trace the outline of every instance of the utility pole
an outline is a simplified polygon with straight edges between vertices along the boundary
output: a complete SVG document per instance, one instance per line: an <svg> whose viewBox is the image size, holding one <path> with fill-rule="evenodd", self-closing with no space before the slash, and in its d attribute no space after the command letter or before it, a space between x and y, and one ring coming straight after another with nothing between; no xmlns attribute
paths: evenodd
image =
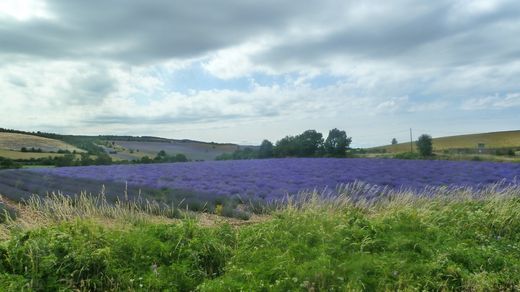
<svg viewBox="0 0 520 292"><path fill-rule="evenodd" d="M413 145L412 132L412 128L410 128L410 149L413 154Z"/></svg>

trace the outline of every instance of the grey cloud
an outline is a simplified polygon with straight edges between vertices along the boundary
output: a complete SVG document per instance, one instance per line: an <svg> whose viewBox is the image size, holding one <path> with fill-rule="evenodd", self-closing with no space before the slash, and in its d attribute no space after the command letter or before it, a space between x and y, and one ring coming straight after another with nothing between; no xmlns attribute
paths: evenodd
<svg viewBox="0 0 520 292"><path fill-rule="evenodd" d="M136 116L128 116L106 115L99 115L93 118L84 120L83 123L87 125L109 125L113 124L120 125L154 125L177 124L209 123L219 121L234 120L245 117L241 115L227 114L223 114L221 115L210 116L204 115L188 115L190 116L182 115L166 115L150 117Z"/></svg>
<svg viewBox="0 0 520 292"><path fill-rule="evenodd" d="M69 104L79 105L98 104L112 93L117 90L117 81L109 75L107 70L102 67L98 67L94 72L86 72L70 79L68 83L69 91L67 100Z"/></svg>
<svg viewBox="0 0 520 292"><path fill-rule="evenodd" d="M26 81L16 76L11 76L8 81L13 85L20 87L27 87L27 85Z"/></svg>
<svg viewBox="0 0 520 292"><path fill-rule="evenodd" d="M253 57L254 64L266 64L272 67L295 64L305 64L311 66L323 66L331 57L344 56L358 60L391 60L413 66L459 66L473 62L507 62L518 57L520 53L520 41L513 37L520 34L520 5L516 0L502 1L498 9L476 15L469 13L470 2L443 0L424 3L420 1L402 0L394 1L390 4L386 1L347 2L343 1L307 1L304 5L298 1L242 1L236 0L214 1L197 0L184 2L161 0L148 1L130 0L124 2L115 0L70 1L64 0L47 0L47 8L54 18L50 19L35 19L23 22L0 20L0 54L23 55L51 59L107 59L137 64L158 62L162 60L198 57L219 49L241 44L262 35L279 37L285 40ZM321 35L291 35L292 30L310 31L318 27L326 31ZM360 7L364 7L366 15L355 15Z"/></svg>
<svg viewBox="0 0 520 292"><path fill-rule="evenodd" d="M440 0L436 1L406 0L381 0L350 1L332 0L290 1L264 0L180 1L158 0L94 0L88 1L46 0L51 19L40 18L18 21L0 17L0 68L7 81L2 96L12 93L29 101L47 99L49 103L39 102L33 116L49 130L54 125L74 126L78 124L92 128L114 129L121 125L170 125L196 123L217 124L221 121L259 120L265 117L284 119L283 125L296 125L303 116L326 120L337 115L339 124L345 122L345 116L358 114L360 123L379 105L382 112L395 112L395 117L420 111L424 118L433 119L426 112L443 112L455 105L464 105L469 109L493 106L499 109L518 108L518 96L509 94L519 92L520 68L520 4L517 0L491 1ZM175 108L169 116L159 107L157 112L142 110L145 105L128 103L132 110L114 110L114 100L138 100L141 95L147 100L160 100L175 90L160 71L158 84L144 77L155 78L155 67L165 60L199 58L203 61L222 58L224 67L233 69L242 65L249 67L241 71L253 80L257 71L276 75L337 74L339 82L319 89L307 88L307 83L273 82L282 89L262 94L238 91L226 99L225 95L203 95L194 103L181 103L181 109ZM468 7L475 3L499 3L498 9L473 15ZM238 61L228 60L226 54L210 54L217 50L242 45L247 49L236 51ZM25 112L32 102L13 103L12 107ZM57 107L63 110L63 115L42 118L41 112L54 113ZM3 123L23 123L3 114ZM335 73L335 66L355 68ZM140 78L139 68L151 68ZM409 95L409 101L390 98ZM9 77L12 73L25 77L19 80ZM53 65L49 70L29 70L42 68ZM519 121L516 113L508 119ZM191 96L180 96L179 100L188 100ZM451 119L459 113L451 113ZM18 64L22 73L16 71Z"/></svg>
<svg viewBox="0 0 520 292"><path fill-rule="evenodd" d="M352 21L346 20L343 24L324 36L318 38L310 37L303 37L294 41L283 43L254 57L256 62L272 64L270 66L307 64L314 65L326 64L328 58L342 56L362 62L378 60L393 61L404 65L417 66L459 66L467 64L486 62L509 62L517 56L520 48L520 39L513 37L520 34L520 3L512 0L505 3L494 11L471 16L463 15L469 3L464 6L454 1L442 1L428 2L426 7L415 1L396 1L383 13L378 13L378 3L370 0L374 13L369 13L363 21Z"/></svg>
<svg viewBox="0 0 520 292"><path fill-rule="evenodd" d="M49 0L46 7L55 19L36 19L21 23L14 21L3 20L0 24L0 52L12 54L21 54L46 58L98 58L143 63L152 62L165 59L193 57L221 48L238 44L254 36L280 30L295 20L304 17L313 18L313 9L320 7L320 1L314 1L307 5L284 4L274 0L262 1L204 1L200 0L188 1L140 1L136 0L120 1L104 1L98 0L86 1Z"/></svg>

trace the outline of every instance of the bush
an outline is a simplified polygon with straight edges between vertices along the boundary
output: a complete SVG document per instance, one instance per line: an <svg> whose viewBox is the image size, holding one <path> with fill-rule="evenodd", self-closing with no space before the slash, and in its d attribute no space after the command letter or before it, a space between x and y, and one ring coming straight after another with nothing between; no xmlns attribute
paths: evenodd
<svg viewBox="0 0 520 292"><path fill-rule="evenodd" d="M432 154L433 149L432 142L432 138L431 136L426 134L422 134L416 143L418 149L421 156L431 156Z"/></svg>
<svg viewBox="0 0 520 292"><path fill-rule="evenodd" d="M63 156L54 158L54 165L58 167L74 166L75 164L75 156L72 154L66 154Z"/></svg>
<svg viewBox="0 0 520 292"><path fill-rule="evenodd" d="M161 150L156 156L153 160L153 162L162 163L185 162L189 161L186 155L180 153L172 156L172 155L167 154L164 150ZM142 160L143 162L144 160L144 156Z"/></svg>
<svg viewBox="0 0 520 292"><path fill-rule="evenodd" d="M268 140L263 140L258 151L258 157L261 158L270 158L272 157L274 153L273 151L274 147L272 143Z"/></svg>
<svg viewBox="0 0 520 292"><path fill-rule="evenodd" d="M229 238L234 238L233 229L214 228L216 229L201 228L189 220L176 225L155 225L147 224L134 227L128 230L110 230L89 222L66 223L53 227L20 233L0 248L0 288L26 286L21 290L52 291L76 290L81 291L193 291L202 281L222 275L224 266L230 254Z"/></svg>
<svg viewBox="0 0 520 292"><path fill-rule="evenodd" d="M6 158L0 157L0 169L10 169L15 168L13 169L21 168L21 165L18 163L10 159Z"/></svg>
<svg viewBox="0 0 520 292"><path fill-rule="evenodd" d="M214 159L217 160L233 160L233 154L227 153L223 153L219 155Z"/></svg>
<svg viewBox="0 0 520 292"><path fill-rule="evenodd" d="M220 213L220 215L226 217L235 218L243 220L249 220L251 216L251 214L245 211L233 208L232 207L228 205L224 205Z"/></svg>
<svg viewBox="0 0 520 292"><path fill-rule="evenodd" d="M402 152L404 153L399 153L394 155L394 158L399 159L420 159L421 157L418 153L412 152Z"/></svg>

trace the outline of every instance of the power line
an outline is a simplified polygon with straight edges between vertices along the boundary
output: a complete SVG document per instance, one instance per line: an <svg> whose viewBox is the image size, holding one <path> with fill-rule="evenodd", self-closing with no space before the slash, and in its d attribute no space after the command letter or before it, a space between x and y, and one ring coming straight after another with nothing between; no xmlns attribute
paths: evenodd
<svg viewBox="0 0 520 292"><path fill-rule="evenodd" d="M413 151L413 143L412 132L412 128L410 128L410 149L412 153Z"/></svg>

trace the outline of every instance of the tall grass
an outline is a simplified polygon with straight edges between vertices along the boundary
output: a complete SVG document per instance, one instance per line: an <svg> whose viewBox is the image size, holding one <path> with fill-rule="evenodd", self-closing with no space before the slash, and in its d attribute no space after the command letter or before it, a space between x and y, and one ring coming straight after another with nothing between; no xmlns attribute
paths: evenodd
<svg viewBox="0 0 520 292"><path fill-rule="evenodd" d="M304 210L325 209L329 212L336 212L346 208L360 208L372 212L396 208L419 208L425 205L444 203L451 204L469 200L487 200L501 203L503 199L520 197L520 184L501 182L496 184L480 186L476 188L468 187L428 187L418 190L410 188L396 189L374 185L357 181L351 183L339 185L334 189L304 191L294 195L286 195L283 199L267 202L237 198L232 205L227 201L212 202L221 208L207 208L205 204L196 209L205 212L209 212L228 217L234 217L247 220L249 217L248 213L265 214L272 214L278 212L291 212ZM137 220L152 216L182 219L192 213L187 205L182 200L176 204L168 204L145 198L128 199L126 194L114 200L109 201L102 190L99 195L92 195L85 192L72 196L54 192L44 196L34 195L24 202L25 207L30 213L37 214L56 221L101 217L110 219ZM237 209L240 204L241 208Z"/></svg>
<svg viewBox="0 0 520 292"><path fill-rule="evenodd" d="M72 198L56 195L28 200L28 208L45 216L53 216L55 223L38 229L14 231L0 246L0 290L10 291L31 290L92 290L245 291L362 291L398 290L445 291L458 290L479 291L520 290L520 187L503 183L478 189L462 188L429 188L421 191L384 189L356 182L331 191L325 190L302 193L265 207L270 219L258 223L235 227L228 224L205 227L190 219L171 221L131 220L148 216L165 217L164 211L126 201L107 203L103 197L80 196ZM97 216L122 219L135 223L123 229L108 226L87 219Z"/></svg>
<svg viewBox="0 0 520 292"><path fill-rule="evenodd" d="M103 193L95 196L84 193L73 196L68 196L61 193L52 193L44 197L36 195L31 196L25 203L26 207L29 212L50 218L56 221L63 221L75 219L98 218L118 219L127 220L138 221L151 216L156 216L170 218L183 218L183 212L173 205L162 204L152 200L141 199L133 200L117 200L113 202L109 202Z"/></svg>

